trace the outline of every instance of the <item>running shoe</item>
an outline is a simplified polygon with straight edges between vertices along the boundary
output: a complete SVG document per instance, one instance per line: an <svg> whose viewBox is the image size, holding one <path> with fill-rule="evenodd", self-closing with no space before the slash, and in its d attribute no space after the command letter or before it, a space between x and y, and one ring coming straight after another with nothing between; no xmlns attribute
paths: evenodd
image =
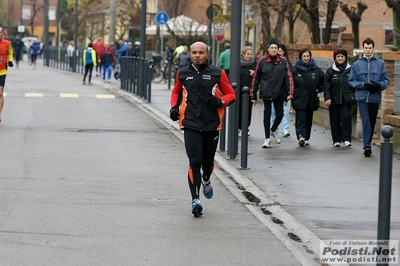
<svg viewBox="0 0 400 266"><path fill-rule="evenodd" d="M344 144L345 148L346 147L352 146L351 142L349 141L345 141Z"/></svg>
<svg viewBox="0 0 400 266"><path fill-rule="evenodd" d="M365 157L370 157L372 153L371 147L367 147L364 149L364 153Z"/></svg>
<svg viewBox="0 0 400 266"><path fill-rule="evenodd" d="M262 148L270 148L271 146L271 140L268 138L267 140L266 138L263 144Z"/></svg>
<svg viewBox="0 0 400 266"><path fill-rule="evenodd" d="M341 146L340 142L336 142L332 145L335 147L340 147Z"/></svg>
<svg viewBox="0 0 400 266"><path fill-rule="evenodd" d="M204 182L204 180L202 180L203 190L204 195L207 199L211 199L213 196L213 188L211 184L210 179L208 182Z"/></svg>
<svg viewBox="0 0 400 266"><path fill-rule="evenodd" d="M203 209L199 199L198 200L197 198L193 200L191 204L192 206L192 214L197 217L197 216L202 215L202 211Z"/></svg>
<svg viewBox="0 0 400 266"><path fill-rule="evenodd" d="M300 138L298 141L298 143L300 147L304 147L305 145L305 139L304 138Z"/></svg>
<svg viewBox="0 0 400 266"><path fill-rule="evenodd" d="M278 131L273 132L271 131L270 130L270 135L272 139L273 139L276 144L280 144L281 142L280 138L279 137Z"/></svg>

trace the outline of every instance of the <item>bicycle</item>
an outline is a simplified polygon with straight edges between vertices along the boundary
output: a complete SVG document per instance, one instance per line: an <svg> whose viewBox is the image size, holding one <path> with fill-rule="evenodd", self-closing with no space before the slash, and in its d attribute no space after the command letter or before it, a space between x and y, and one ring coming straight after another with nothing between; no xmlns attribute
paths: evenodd
<svg viewBox="0 0 400 266"><path fill-rule="evenodd" d="M154 62L154 66L152 68L152 81L155 83L159 83L163 80L166 84L168 80L168 61L165 61L165 65L164 67L160 67L161 62L162 58L160 54L152 54L152 58ZM172 67L171 72L171 80L175 80L176 69Z"/></svg>

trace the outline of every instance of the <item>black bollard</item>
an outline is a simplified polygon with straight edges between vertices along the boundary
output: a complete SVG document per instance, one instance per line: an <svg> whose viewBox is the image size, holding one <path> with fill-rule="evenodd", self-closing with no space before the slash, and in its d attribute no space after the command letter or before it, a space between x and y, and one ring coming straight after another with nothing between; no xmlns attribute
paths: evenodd
<svg viewBox="0 0 400 266"><path fill-rule="evenodd" d="M377 240L390 240L390 226L391 204L392 171L393 149L393 142L390 141L390 139L393 135L393 128L387 125L382 128L381 133L384 138L384 140L381 144L380 170L379 193L378 223L378 229ZM387 260L389 254L383 255L380 259L386 258ZM378 264L376 265L388 265L388 263Z"/></svg>
<svg viewBox="0 0 400 266"><path fill-rule="evenodd" d="M241 147L241 169L248 169L247 167L248 151L248 135L247 128L248 130L249 111L250 107L249 106L249 93L250 89L246 86L245 85L242 89L243 95L241 96L242 98L242 104L241 121L242 121L241 126L242 130Z"/></svg>
<svg viewBox="0 0 400 266"><path fill-rule="evenodd" d="M225 110L222 122L222 129L220 131L220 138L219 143L220 147L220 151L225 151L226 137L226 107Z"/></svg>
<svg viewBox="0 0 400 266"><path fill-rule="evenodd" d="M228 150L229 160L236 160L236 155L238 139L238 132L237 124L235 128L235 120L237 120L237 117L235 117L236 113L236 102L229 106L229 110L228 129ZM237 91L238 85L236 82L232 82L232 86L237 96Z"/></svg>

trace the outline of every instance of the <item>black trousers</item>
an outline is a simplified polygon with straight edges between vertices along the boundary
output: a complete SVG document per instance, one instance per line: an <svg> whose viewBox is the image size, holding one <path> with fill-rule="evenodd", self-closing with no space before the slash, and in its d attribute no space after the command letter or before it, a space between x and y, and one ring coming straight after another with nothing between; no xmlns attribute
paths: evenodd
<svg viewBox="0 0 400 266"><path fill-rule="evenodd" d="M188 129L184 129L184 137L186 153L189 159L189 163L188 178L189 188L192 196L192 200L199 197L199 192L201 184L201 168L203 171L203 179L207 181L209 180L214 168L214 159L219 138L219 131L200 131Z"/></svg>
<svg viewBox="0 0 400 266"><path fill-rule="evenodd" d="M283 101L275 101L263 100L264 106L264 115L263 122L264 126L265 136L266 139L270 138L270 131L275 132L280 124L282 120L283 116ZM272 128L270 124L271 124L271 112L272 114L271 107L272 103L274 104L275 114L276 112L276 117L272 126Z"/></svg>
<svg viewBox="0 0 400 266"><path fill-rule="evenodd" d="M347 141L351 142L352 124L351 105L347 104L332 104L329 108L329 113L331 129L333 144L337 142L341 143Z"/></svg>
<svg viewBox="0 0 400 266"><path fill-rule="evenodd" d="M85 81L87 74L89 74L88 78L88 82L91 82L92 71L93 69L93 64L86 64L85 67L85 71L83 80L85 83Z"/></svg>
<svg viewBox="0 0 400 266"><path fill-rule="evenodd" d="M313 121L313 113L314 111L310 109L298 109L297 108L295 117L296 119L295 124L296 136L297 134L297 139L304 138L306 139L304 140L308 140L310 139L312 123Z"/></svg>

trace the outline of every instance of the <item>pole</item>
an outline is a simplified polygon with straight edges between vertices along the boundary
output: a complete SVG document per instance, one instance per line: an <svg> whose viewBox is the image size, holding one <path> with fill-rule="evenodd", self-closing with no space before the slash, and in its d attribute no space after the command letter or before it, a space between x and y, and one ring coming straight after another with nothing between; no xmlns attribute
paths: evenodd
<svg viewBox="0 0 400 266"><path fill-rule="evenodd" d="M109 40L110 44L114 44L115 42L115 29L116 11L116 0L110 0L110 21L109 36Z"/></svg>
<svg viewBox="0 0 400 266"><path fill-rule="evenodd" d="M73 63L72 71L75 72L77 72L77 67L78 59L77 55L78 51L78 40L77 36L78 28L78 0L75 0L75 17L74 34L74 46Z"/></svg>
<svg viewBox="0 0 400 266"><path fill-rule="evenodd" d="M249 88L245 85L242 90L243 92L242 99L242 110L241 114L242 120L241 128L242 128L241 149L241 169L246 170L244 169L249 169L247 168L248 150L248 132L247 132L249 116L249 106L250 102L249 97Z"/></svg>
<svg viewBox="0 0 400 266"><path fill-rule="evenodd" d="M392 171L393 151L393 142L390 141L390 139L393 135L393 128L387 125L382 128L381 133L384 138L384 140L381 144L380 170L379 191L378 225L378 229L377 240L390 240L390 226L391 204ZM388 265L388 262L383 264L376 264L379 265ZM381 260L385 257L380 257ZM385 256L388 258L388 255Z"/></svg>
<svg viewBox="0 0 400 266"><path fill-rule="evenodd" d="M48 29L49 21L48 17L49 5L49 0L44 0L44 35L45 53L45 66L49 66L49 62L50 60L49 56L50 52L49 35Z"/></svg>
<svg viewBox="0 0 400 266"><path fill-rule="evenodd" d="M141 6L140 27L140 40L141 44L140 51L139 71L138 82L139 80L138 88L142 93L139 95L143 95L146 93L145 90L146 83L145 80L144 71L145 63L144 65L146 46L146 11L147 7L146 4L146 0L141 0Z"/></svg>

